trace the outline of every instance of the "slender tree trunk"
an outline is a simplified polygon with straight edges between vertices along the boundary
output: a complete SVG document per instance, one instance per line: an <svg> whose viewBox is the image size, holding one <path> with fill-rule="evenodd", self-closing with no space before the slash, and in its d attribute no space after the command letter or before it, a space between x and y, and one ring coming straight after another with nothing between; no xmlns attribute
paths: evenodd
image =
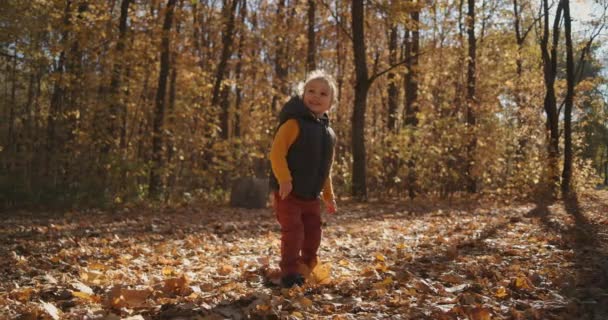
<svg viewBox="0 0 608 320"><path fill-rule="evenodd" d="M235 76L237 85L235 95L235 106L234 129L234 133L235 137L240 137L241 135L242 91L243 73L242 75L243 59L243 50L245 41L246 27L245 22L247 15L247 0L242 0L240 10L240 29L239 44L237 52L237 64L235 68Z"/></svg>
<svg viewBox="0 0 608 320"><path fill-rule="evenodd" d="M366 52L364 26L364 0L352 0L352 15L353 45L354 59L356 78L354 107L352 118L352 126L353 170L352 193L353 197L362 200L366 200L367 196L366 173L365 127L365 116L367 95L370 85L367 65L366 60Z"/></svg>
<svg viewBox="0 0 608 320"><path fill-rule="evenodd" d="M163 187L162 178L162 170L164 166L163 159L163 127L165 112L165 99L170 62L170 32L173 20L174 9L176 0L168 0L166 12L162 32L160 68L159 79L155 103L155 109L153 125L152 160L152 167L150 172L149 187L149 196L157 200L161 196Z"/></svg>
<svg viewBox="0 0 608 320"><path fill-rule="evenodd" d="M547 117L546 124L546 128L548 132L548 175L549 191L553 194L558 183L559 179L558 159L559 157L559 127L554 84L557 71L557 49L559 37L559 23L561 19L562 7L561 0L558 5L553 26L553 38L551 50L549 47L549 9L548 0L543 0L544 23L543 28L543 34L540 41L543 63L544 79L546 92L544 102L544 107Z"/></svg>
<svg viewBox="0 0 608 320"><path fill-rule="evenodd" d="M419 30L419 12L415 11L411 13L411 18L415 25L411 32L411 39L407 39L406 46L406 64L408 71L406 78L405 120L404 124L412 129L413 133L418 125L418 112L419 110L417 101L418 93L418 59L420 43ZM416 194L416 159L414 155L407 163L408 167L407 188L409 197L413 199ZM415 143L415 135L411 135L410 146Z"/></svg>
<svg viewBox="0 0 608 320"><path fill-rule="evenodd" d="M56 187L56 171L54 168L55 156L58 152L59 142L63 139L58 139L58 128L60 124L61 114L63 110L63 101L65 94L65 88L64 79L66 55L65 48L60 54L56 65L54 69L55 77L48 115L47 114L46 154L44 163L45 181L49 186ZM68 32L71 22L71 15L70 13L72 1L68 0L64 11L63 31L60 42L63 48L64 48L69 39L70 33Z"/></svg>
<svg viewBox="0 0 608 320"><path fill-rule="evenodd" d="M119 37L116 46L116 51L114 57L114 64L112 72L110 87L110 92L111 98L109 110L110 112L110 120L108 124L108 132L103 139L110 139L103 144L102 153L110 152L113 147L117 144L117 140L120 139L121 125L126 114L126 108L122 100L122 96L120 93L120 88L122 84L123 56L125 48L127 29L128 10L131 0L122 0L119 22Z"/></svg>
<svg viewBox="0 0 608 320"><path fill-rule="evenodd" d="M475 135L476 117L474 110L476 103L475 93L476 89L476 49L475 26L475 0L468 0L467 34L468 36L468 57L467 80L467 101L466 122L469 129L470 139L467 149L466 177L467 183L467 191L474 193L477 191L477 187L476 178L473 173L473 169L475 161L475 155L476 151L477 139Z"/></svg>
<svg viewBox="0 0 608 320"><path fill-rule="evenodd" d="M12 83L11 88L11 94L9 110L9 115L8 132L7 143L8 147L14 151L16 151L16 147L14 139L14 127L15 115L16 97L17 85L16 87L17 81L17 71L16 73L17 65L17 55L16 50L12 59L13 61L11 69L11 79Z"/></svg>
<svg viewBox="0 0 608 320"><path fill-rule="evenodd" d="M564 165L562 175L562 193L565 198L570 194L571 188L571 182L573 161L572 138L572 113L573 105L575 80L574 69L573 51L571 33L571 21L569 0L561 0L563 4L566 48L566 70L567 90L565 102L564 127Z"/></svg>
<svg viewBox="0 0 608 320"><path fill-rule="evenodd" d="M309 72L316 69L316 58L315 60L316 51L315 36L316 38L315 26L316 4L316 0L308 0L308 24L307 37L308 41L307 52L307 71Z"/></svg>
<svg viewBox="0 0 608 320"><path fill-rule="evenodd" d="M271 106L271 114L274 114L278 109L279 96L288 94L287 86L288 66L287 48L288 44L286 37L278 37L275 49L274 66L276 79L273 82L273 87L274 91ZM278 0L276 16L277 29L282 28L285 24L285 11L286 9L285 0Z"/></svg>
<svg viewBox="0 0 608 320"><path fill-rule="evenodd" d="M219 64L217 68L212 98L212 106L221 107L221 121L222 139L229 139L229 111L225 99L221 98L227 94L222 83L225 78L232 47L234 30L235 30L235 15L238 2L237 0L224 0L223 5L223 9L225 22L223 35L222 38L222 51Z"/></svg>
<svg viewBox="0 0 608 320"><path fill-rule="evenodd" d="M608 141L605 146L606 150L606 159L604 163L604 185L607 186L608 186Z"/></svg>
<svg viewBox="0 0 608 320"><path fill-rule="evenodd" d="M397 86L395 78L396 76L394 72L390 72L388 75L388 87L387 91L388 99L388 109L387 128L390 132L394 132L397 128L397 119L398 97L399 92ZM388 48L389 52L389 64L393 65L397 63L398 39L398 30L396 25L394 25L390 28ZM410 72L409 68L407 72Z"/></svg>

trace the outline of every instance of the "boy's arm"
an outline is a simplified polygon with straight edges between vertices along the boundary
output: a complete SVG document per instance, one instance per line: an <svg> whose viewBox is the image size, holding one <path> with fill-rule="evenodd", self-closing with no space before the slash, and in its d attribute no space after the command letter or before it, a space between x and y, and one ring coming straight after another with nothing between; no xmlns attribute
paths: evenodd
<svg viewBox="0 0 608 320"><path fill-rule="evenodd" d="M278 130L273 141L269 157L271 162L271 167L274 175L279 183L292 181L291 174L288 167L287 160L287 154L290 147L295 141L299 134L299 126L297 120L291 118L281 125Z"/></svg>
<svg viewBox="0 0 608 320"><path fill-rule="evenodd" d="M333 152L330 164L328 177L327 178L324 184L322 192L323 200L326 202L330 202L334 201L335 197L335 196L333 192L333 185L331 176L332 174L332 168L334 160L335 155L335 151Z"/></svg>
<svg viewBox="0 0 608 320"><path fill-rule="evenodd" d="M324 184L323 191L322 190L323 196L323 198L325 202L329 202L334 201L335 197L334 193L333 192L333 188L331 176L331 170L330 173Z"/></svg>

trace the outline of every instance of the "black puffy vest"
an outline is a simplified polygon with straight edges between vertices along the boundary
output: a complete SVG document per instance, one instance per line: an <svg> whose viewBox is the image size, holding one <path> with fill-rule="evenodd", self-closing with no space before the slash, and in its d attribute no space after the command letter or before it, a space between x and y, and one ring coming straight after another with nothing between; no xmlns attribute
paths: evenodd
<svg viewBox="0 0 608 320"><path fill-rule="evenodd" d="M318 118L307 108L299 97L293 97L284 105L279 115L280 122L279 127L289 119L297 119L299 127L299 135L289 149L287 155L287 162L292 177L293 193L296 197L303 199L314 199L318 198L329 175L336 138L335 134L329 126L329 119L326 113ZM275 176L271 172L270 177L270 186L272 190L278 190L279 186Z"/></svg>

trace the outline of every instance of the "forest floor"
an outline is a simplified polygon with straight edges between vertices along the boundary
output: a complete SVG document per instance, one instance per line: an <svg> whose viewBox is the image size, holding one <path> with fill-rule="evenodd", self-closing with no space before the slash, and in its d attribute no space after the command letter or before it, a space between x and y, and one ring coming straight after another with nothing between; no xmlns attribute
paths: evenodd
<svg viewBox="0 0 608 320"><path fill-rule="evenodd" d="M549 203L480 201L448 204L430 201L413 203L399 202L341 203L338 215L325 215L324 232L320 253L321 263L312 272L303 288L283 289L276 285L276 269L279 251L279 229L270 209L256 210L195 206L158 210L125 208L112 212L90 210L55 213L15 211L0 214L0 318L17 319L472 319L608 319L608 191L592 191L574 200Z"/></svg>

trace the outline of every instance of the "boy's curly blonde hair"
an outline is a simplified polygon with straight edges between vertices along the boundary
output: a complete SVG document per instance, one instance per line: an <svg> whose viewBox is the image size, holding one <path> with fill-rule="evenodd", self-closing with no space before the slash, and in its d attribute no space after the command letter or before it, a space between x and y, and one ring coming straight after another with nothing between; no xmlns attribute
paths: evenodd
<svg viewBox="0 0 608 320"><path fill-rule="evenodd" d="M305 86L311 81L316 80L322 80L326 82L330 89L331 93L331 106L330 111L337 105L337 96L336 98L337 89L334 78L322 69L318 69L310 72L308 74L305 81L299 83L295 89L295 93L298 97L303 98Z"/></svg>

